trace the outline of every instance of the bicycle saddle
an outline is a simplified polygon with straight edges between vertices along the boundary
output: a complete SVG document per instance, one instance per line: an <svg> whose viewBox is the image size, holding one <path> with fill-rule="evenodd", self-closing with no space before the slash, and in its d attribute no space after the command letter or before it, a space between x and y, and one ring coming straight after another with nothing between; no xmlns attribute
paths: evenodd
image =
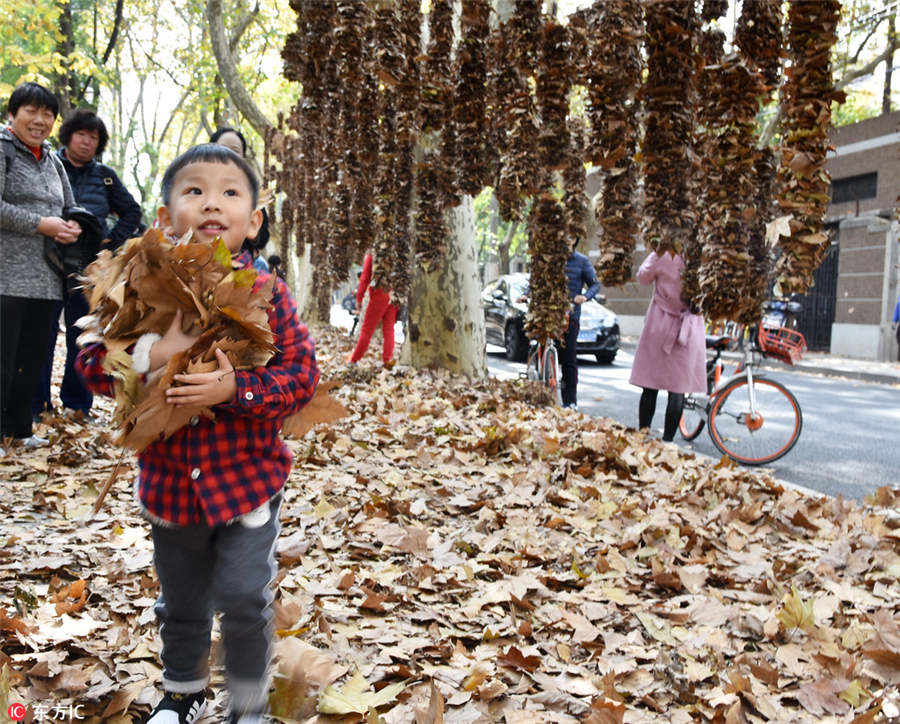
<svg viewBox="0 0 900 724"><path fill-rule="evenodd" d="M708 349L725 350L729 348L734 341L732 337L728 335L706 335L706 348Z"/></svg>

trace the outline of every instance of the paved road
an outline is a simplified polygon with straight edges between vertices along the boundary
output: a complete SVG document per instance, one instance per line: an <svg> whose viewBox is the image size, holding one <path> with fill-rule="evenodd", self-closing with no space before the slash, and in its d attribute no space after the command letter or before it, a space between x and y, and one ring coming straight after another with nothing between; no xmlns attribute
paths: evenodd
<svg viewBox="0 0 900 724"><path fill-rule="evenodd" d="M882 485L900 488L900 388L889 385L826 377L789 370L779 370L771 375L786 385L794 394L800 404L804 419L803 431L795 448L783 458L768 466L778 479L833 496L839 495L859 501ZM630 426L636 426L639 389L628 384L633 350L621 349L613 365L600 365L586 357L579 358L579 408L586 414L607 416ZM506 361L499 348L488 345L488 358L490 374L499 377L514 377L524 370L524 365ZM675 443L682 448L719 459L720 455L705 430L696 440L687 443L677 434ZM661 393L653 426L661 429L666 397Z"/></svg>

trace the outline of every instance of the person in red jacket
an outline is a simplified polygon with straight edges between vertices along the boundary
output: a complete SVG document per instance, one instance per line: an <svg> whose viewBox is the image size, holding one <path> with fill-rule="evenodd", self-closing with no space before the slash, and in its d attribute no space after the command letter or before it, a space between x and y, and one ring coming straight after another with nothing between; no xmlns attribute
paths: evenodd
<svg viewBox="0 0 900 724"><path fill-rule="evenodd" d="M390 292L376 287L369 287L372 276L373 260L371 253L367 253L365 257L356 295L356 308L360 308L367 289L369 290L369 302L365 312L362 325L357 343L353 351L346 359L348 364L354 364L362 358L368 348L372 336L379 323L382 327L383 343L382 358L385 365L390 364L394 348L394 327L398 312L398 306L390 302Z"/></svg>

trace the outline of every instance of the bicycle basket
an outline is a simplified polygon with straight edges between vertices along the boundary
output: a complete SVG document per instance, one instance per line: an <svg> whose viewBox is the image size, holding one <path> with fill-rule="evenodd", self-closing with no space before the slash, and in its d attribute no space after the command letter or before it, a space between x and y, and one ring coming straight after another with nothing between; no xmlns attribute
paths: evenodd
<svg viewBox="0 0 900 724"><path fill-rule="evenodd" d="M784 327L766 327L760 326L758 340L760 349L765 356L776 358L791 365L796 364L802 357L807 348L804 336L800 332Z"/></svg>

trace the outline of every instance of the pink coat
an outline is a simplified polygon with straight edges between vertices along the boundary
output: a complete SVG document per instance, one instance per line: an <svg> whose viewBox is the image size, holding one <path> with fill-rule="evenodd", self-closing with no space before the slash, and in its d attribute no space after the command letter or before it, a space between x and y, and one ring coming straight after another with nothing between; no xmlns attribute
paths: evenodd
<svg viewBox="0 0 900 724"><path fill-rule="evenodd" d="M703 317L692 313L681 298L681 274L684 264L683 256L664 253L661 257L652 251L641 265L637 273L637 280L642 284L655 283L654 291L635 354L630 380L632 384L642 387L679 393L706 392L706 376L705 327Z"/></svg>

